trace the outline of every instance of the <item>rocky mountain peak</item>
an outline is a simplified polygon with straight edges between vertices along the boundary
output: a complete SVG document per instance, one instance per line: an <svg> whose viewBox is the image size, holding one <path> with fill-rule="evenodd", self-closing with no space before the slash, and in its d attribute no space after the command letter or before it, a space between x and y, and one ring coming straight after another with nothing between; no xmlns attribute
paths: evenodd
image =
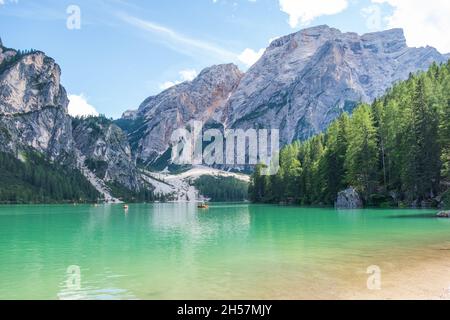
<svg viewBox="0 0 450 320"><path fill-rule="evenodd" d="M137 116L137 110L128 110L124 112L123 113L121 118L127 120L135 120Z"/></svg>
<svg viewBox="0 0 450 320"><path fill-rule="evenodd" d="M194 81L209 80L216 83L224 81L229 78L233 81L242 77L243 73L239 69L237 65L232 63L228 64L215 65L207 68L201 71Z"/></svg>
<svg viewBox="0 0 450 320"><path fill-rule="evenodd" d="M61 108L67 113L68 101L65 90L60 84L61 70L54 60L48 57L43 52L35 52L24 54L15 53L10 55L10 51L6 51L2 66L0 77L0 112L7 115L10 114L25 113L39 110L51 106Z"/></svg>
<svg viewBox="0 0 450 320"><path fill-rule="evenodd" d="M205 69L201 71L199 75L192 81L191 89L195 91L201 89L203 85L210 86L217 89L228 92L234 89L239 82L243 75L243 74L236 65L232 64L224 64L220 65L216 65Z"/></svg>
<svg viewBox="0 0 450 320"><path fill-rule="evenodd" d="M333 120L343 112L351 112L359 102L369 102L381 95L395 82L407 79L409 73L425 70L434 62L444 62L448 58L433 48L408 48L402 28L360 35L353 33L343 33L336 29L325 26L319 26L302 30L287 36L274 40L258 62L247 72L230 98L227 114L228 122L234 127L250 128L255 126L280 129L283 144L299 139L303 140L322 131Z"/></svg>
<svg viewBox="0 0 450 320"><path fill-rule="evenodd" d="M326 25L317 26L301 30L297 32L284 36L278 38L272 41L269 46L268 50L269 50L291 44L293 41L300 42L308 42L320 39L321 38L329 38L335 35L340 33L340 31L336 29L330 27Z"/></svg>
<svg viewBox="0 0 450 320"><path fill-rule="evenodd" d="M403 42L404 42L406 46L406 39L403 28L392 28L394 29L390 29L376 32L368 33L365 34L361 36L362 40L379 40L384 41L386 42L395 40Z"/></svg>
<svg viewBox="0 0 450 320"><path fill-rule="evenodd" d="M236 89L244 75L235 64L221 64L204 69L194 80L181 83L145 100L141 105L137 113L128 112L122 120L138 122L140 128L135 132L130 132L133 141L139 140L137 144L131 143L137 150L139 158L146 160L153 160L167 150L172 133L177 129L184 127L190 120L207 121L216 119L220 117L230 96ZM136 138L136 134L141 135ZM142 141L142 135L145 137Z"/></svg>
<svg viewBox="0 0 450 320"><path fill-rule="evenodd" d="M60 84L61 70L54 60L48 57L44 53L36 51L23 52L7 49L0 56L0 113L1 117L0 128L3 133L0 137L0 151L16 153L25 148L31 148L46 155L53 160L64 160L73 155L73 144L71 122L67 114L68 98L65 90Z"/></svg>
<svg viewBox="0 0 450 320"><path fill-rule="evenodd" d="M361 41L364 47L374 50L374 53L378 53L378 51L388 54L402 51L408 49L406 40L403 29L398 28L374 33L369 33L361 36Z"/></svg>
<svg viewBox="0 0 450 320"><path fill-rule="evenodd" d="M445 62L449 57L440 54L435 48L408 48L403 29L395 29L361 35L351 32L344 32L326 25L322 25L305 29L273 40L260 59L244 74L233 64L215 66L205 69L193 81L180 84L144 101L136 117L145 119L146 124L137 131L133 138L139 145L138 157L145 161L162 154L168 147L168 139L173 129L185 126L191 120L220 122L227 127L246 129L255 128L279 129L283 145L297 139L303 140L322 131L337 117L344 112L351 112L359 102L369 102L381 95L395 82L407 79L409 73L425 70L434 62Z"/></svg>

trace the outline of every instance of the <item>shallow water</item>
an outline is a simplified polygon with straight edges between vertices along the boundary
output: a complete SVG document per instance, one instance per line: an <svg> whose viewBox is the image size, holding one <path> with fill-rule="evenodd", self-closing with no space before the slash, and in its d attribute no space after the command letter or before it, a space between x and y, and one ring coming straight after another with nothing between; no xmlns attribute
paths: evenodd
<svg viewBox="0 0 450 320"><path fill-rule="evenodd" d="M450 219L435 219L436 210L371 210L337 211L333 209L321 209L239 204L213 204L209 210L200 210L193 204L131 205L127 213L121 206L0 206L0 299L265 299L330 298L346 296L367 290L367 268L374 265L387 273L444 255L450 255Z"/></svg>

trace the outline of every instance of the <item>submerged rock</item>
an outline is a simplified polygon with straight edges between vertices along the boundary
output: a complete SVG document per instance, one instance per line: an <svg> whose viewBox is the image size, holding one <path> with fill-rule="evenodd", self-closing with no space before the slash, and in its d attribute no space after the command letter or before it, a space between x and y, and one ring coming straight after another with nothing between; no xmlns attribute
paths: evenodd
<svg viewBox="0 0 450 320"><path fill-rule="evenodd" d="M363 206L363 202L358 192L352 187L349 188L343 191L339 192L335 205L336 209L355 209L362 208Z"/></svg>

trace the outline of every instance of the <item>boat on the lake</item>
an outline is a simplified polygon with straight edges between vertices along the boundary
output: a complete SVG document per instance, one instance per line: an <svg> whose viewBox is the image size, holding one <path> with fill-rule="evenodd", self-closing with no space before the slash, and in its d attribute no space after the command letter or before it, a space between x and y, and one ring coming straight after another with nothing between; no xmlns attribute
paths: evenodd
<svg viewBox="0 0 450 320"><path fill-rule="evenodd" d="M209 205L205 203L200 203L202 204L198 205L198 208L201 209L209 209Z"/></svg>

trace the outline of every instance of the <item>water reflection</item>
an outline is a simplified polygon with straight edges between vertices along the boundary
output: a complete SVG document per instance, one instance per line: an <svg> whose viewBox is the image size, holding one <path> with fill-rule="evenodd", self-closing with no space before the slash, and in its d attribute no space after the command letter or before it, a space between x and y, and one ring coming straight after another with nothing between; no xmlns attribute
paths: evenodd
<svg viewBox="0 0 450 320"><path fill-rule="evenodd" d="M157 232L169 234L177 233L188 237L193 240L207 239L215 236L221 233L243 233L248 232L250 225L250 217L248 205L236 205L212 204L208 210L198 209L196 204L188 203L176 203L174 204L157 204L153 207L153 211L149 218L152 226Z"/></svg>

